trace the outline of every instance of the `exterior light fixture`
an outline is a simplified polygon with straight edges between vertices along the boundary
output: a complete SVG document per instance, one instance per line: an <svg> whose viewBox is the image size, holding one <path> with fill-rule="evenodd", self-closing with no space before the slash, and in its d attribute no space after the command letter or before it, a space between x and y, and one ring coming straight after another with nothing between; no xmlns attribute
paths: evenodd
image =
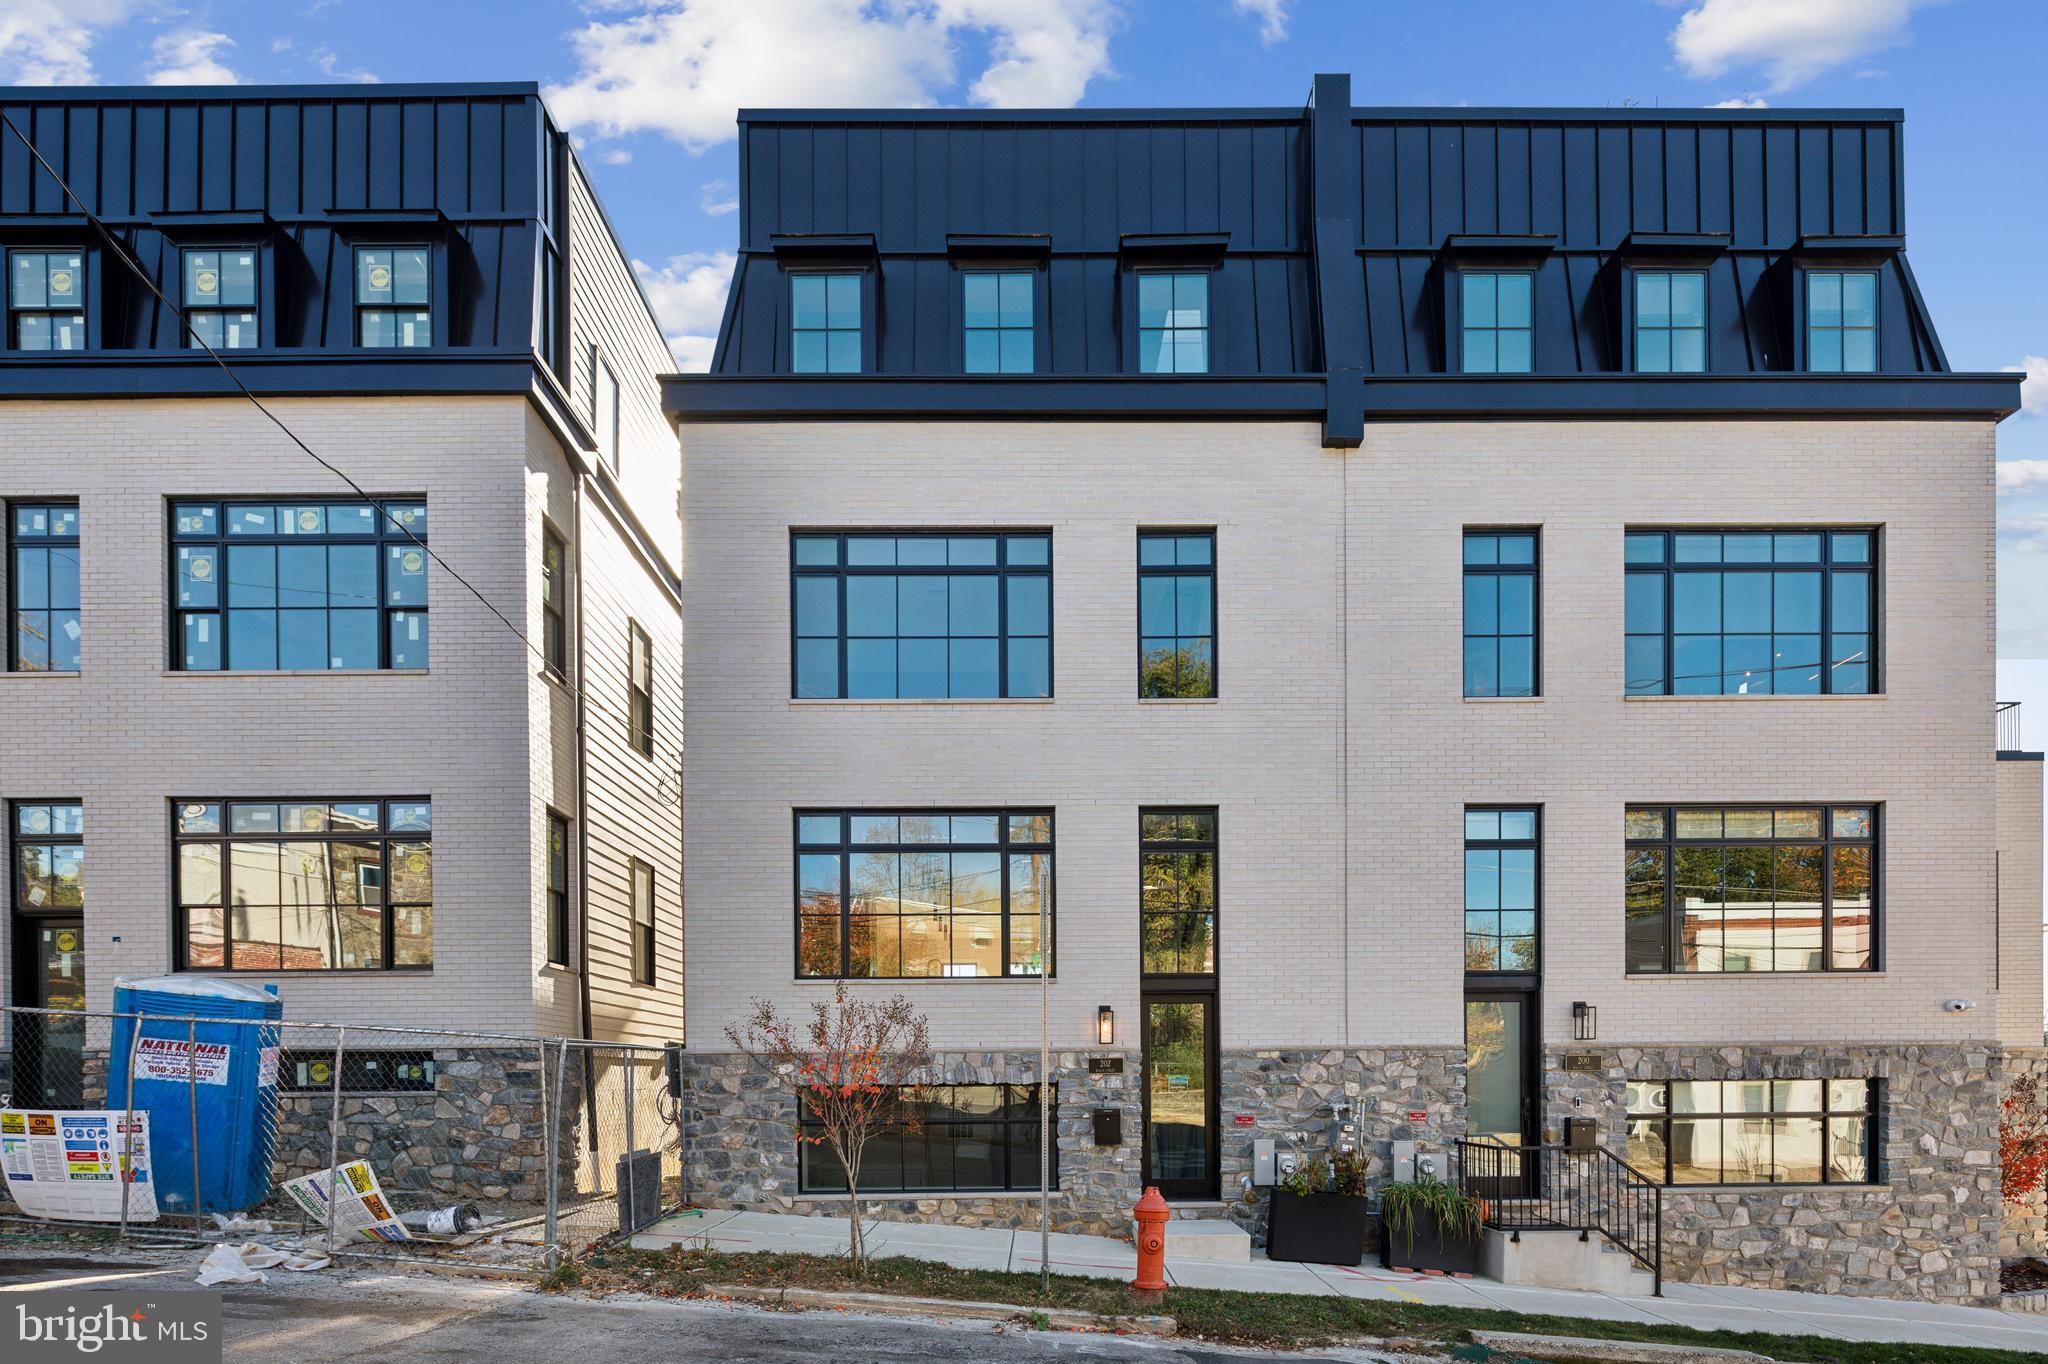
<svg viewBox="0 0 2048 1364"><path fill-rule="evenodd" d="M1114 1044L1114 1015L1112 1006L1105 1005L1099 1006L1097 1016L1099 1041L1101 1045L1108 1046Z"/></svg>
<svg viewBox="0 0 2048 1364"><path fill-rule="evenodd" d="M1597 1039L1597 1008L1585 1001L1574 1001L1571 1007L1571 1014L1574 1021L1574 1032L1575 1040L1588 1041Z"/></svg>

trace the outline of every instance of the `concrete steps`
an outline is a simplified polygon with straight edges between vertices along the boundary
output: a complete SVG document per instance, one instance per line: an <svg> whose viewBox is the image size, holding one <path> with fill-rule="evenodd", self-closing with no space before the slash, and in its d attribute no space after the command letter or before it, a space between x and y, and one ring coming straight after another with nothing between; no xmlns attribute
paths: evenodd
<svg viewBox="0 0 2048 1364"><path fill-rule="evenodd" d="M1523 1230L1517 1233L1489 1228L1484 1232L1482 1271L1486 1277L1508 1285L1588 1291L1619 1295L1650 1295L1654 1288L1654 1276L1596 1232L1583 1239L1577 1230Z"/></svg>
<svg viewBox="0 0 2048 1364"><path fill-rule="evenodd" d="M1168 1264L1189 1261L1248 1264L1251 1260L1252 1238L1245 1229L1226 1219L1174 1219L1165 1224L1165 1256Z"/></svg>

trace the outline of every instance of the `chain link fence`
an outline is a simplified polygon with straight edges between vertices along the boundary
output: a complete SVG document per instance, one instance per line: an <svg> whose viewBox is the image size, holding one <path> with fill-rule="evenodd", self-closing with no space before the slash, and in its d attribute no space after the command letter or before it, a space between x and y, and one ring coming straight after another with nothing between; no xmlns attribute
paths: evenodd
<svg viewBox="0 0 2048 1364"><path fill-rule="evenodd" d="M334 1253L551 1264L602 1237L641 1228L684 1200L681 1130L662 1048L566 1039L330 1023L14 1009L0 1010L0 1216L66 1225L111 1224L123 1235L220 1233L223 1219L263 1221Z"/></svg>

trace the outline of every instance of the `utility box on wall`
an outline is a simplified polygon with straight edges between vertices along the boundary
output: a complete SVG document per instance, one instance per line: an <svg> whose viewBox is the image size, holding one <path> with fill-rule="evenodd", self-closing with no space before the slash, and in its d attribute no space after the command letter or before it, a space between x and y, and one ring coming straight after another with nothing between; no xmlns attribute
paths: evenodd
<svg viewBox="0 0 2048 1364"><path fill-rule="evenodd" d="M1093 1110L1093 1139L1097 1146L1118 1146L1122 1144L1121 1123L1121 1114L1119 1110L1106 1108Z"/></svg>
<svg viewBox="0 0 2048 1364"><path fill-rule="evenodd" d="M1593 1150L1597 1145L1597 1121L1591 1118L1571 1117L1566 1119L1566 1144L1569 1149L1578 1150Z"/></svg>

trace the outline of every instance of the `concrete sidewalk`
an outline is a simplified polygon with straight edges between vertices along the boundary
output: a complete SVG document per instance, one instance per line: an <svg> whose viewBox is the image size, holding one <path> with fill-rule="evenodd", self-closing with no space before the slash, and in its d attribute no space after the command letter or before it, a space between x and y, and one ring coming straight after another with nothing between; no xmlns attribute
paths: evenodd
<svg viewBox="0 0 2048 1364"><path fill-rule="evenodd" d="M1793 1292L1666 1283L1664 1298L1508 1286L1481 1279L1457 1279L1382 1270L1273 1262L1260 1257L1247 1264L1167 1262L1168 1279L1179 1286L1359 1298L1735 1331L1814 1335L1852 1340L2001 1348L2048 1354L2048 1317L2008 1313L1995 1309ZM712 1211L666 1219L633 1238L635 1248L662 1249L672 1245L732 1252L845 1253L847 1240L843 1219L749 1212ZM865 1225L870 1255L920 1258L964 1268L1036 1272L1040 1265L1039 1233L868 1220ZM1133 1245L1116 1239L1056 1233L1050 1238L1049 1265L1054 1273L1116 1279L1133 1277L1137 1257Z"/></svg>

